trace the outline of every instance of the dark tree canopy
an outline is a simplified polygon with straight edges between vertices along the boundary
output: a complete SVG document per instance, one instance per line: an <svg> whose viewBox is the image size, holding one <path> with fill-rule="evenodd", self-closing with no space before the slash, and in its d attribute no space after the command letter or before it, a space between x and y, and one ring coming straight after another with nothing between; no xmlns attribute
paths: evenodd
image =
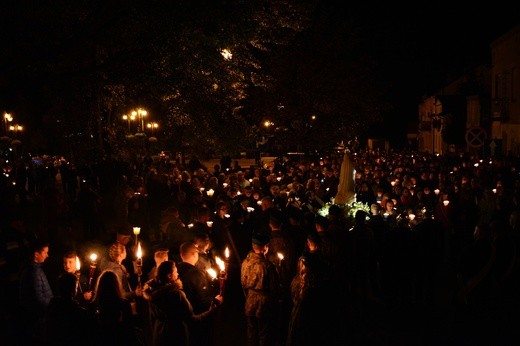
<svg viewBox="0 0 520 346"><path fill-rule="evenodd" d="M272 135L288 147L303 149L315 140L315 146L326 146L348 136L362 132L379 121L382 104L378 87L372 83L370 58L359 54L359 41L354 28L346 26L327 26L327 7L318 1L308 0L223 1L207 0L163 1L135 1L57 1L51 6L44 2L10 2L2 4L6 14L2 36L5 49L0 58L0 102L23 122L31 124L27 145L39 150L81 156L105 154L120 155L137 145L135 136L128 138L126 124L121 117L137 107L145 107L151 119L159 123L157 148L179 151L190 151L201 156L217 155L255 148L259 135L263 134L262 122L269 118L275 125ZM226 59L222 53L226 48L233 56Z"/></svg>

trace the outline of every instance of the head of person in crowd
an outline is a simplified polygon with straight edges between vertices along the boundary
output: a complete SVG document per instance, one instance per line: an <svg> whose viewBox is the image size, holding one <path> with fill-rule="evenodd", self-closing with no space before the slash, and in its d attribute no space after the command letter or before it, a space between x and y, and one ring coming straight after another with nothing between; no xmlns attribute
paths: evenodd
<svg viewBox="0 0 520 346"><path fill-rule="evenodd" d="M272 196L264 196L261 200L261 205L262 211L265 211L269 209L274 208L274 203L271 197Z"/></svg>
<svg viewBox="0 0 520 346"><path fill-rule="evenodd" d="M321 239L319 235L316 230L311 230L307 233L306 244L307 248L309 252L314 252L319 251L321 244Z"/></svg>
<svg viewBox="0 0 520 346"><path fill-rule="evenodd" d="M261 254L266 255L269 249L270 236L267 234L259 233L255 233L252 237L252 247L254 252L257 253Z"/></svg>
<svg viewBox="0 0 520 346"><path fill-rule="evenodd" d="M194 265L196 264L199 258L199 250L195 244L196 243L190 242L185 242L181 244L180 249L180 254L182 261Z"/></svg>
<svg viewBox="0 0 520 346"><path fill-rule="evenodd" d="M116 237L116 241L124 246L126 246L128 244L132 237L131 234L131 229L130 225L124 225L126 226L120 228L117 232Z"/></svg>
<svg viewBox="0 0 520 346"><path fill-rule="evenodd" d="M157 279L161 285L166 285L172 283L177 285L180 290L182 287L182 283L179 277L178 271L174 261L169 260L160 264L158 268Z"/></svg>
<svg viewBox="0 0 520 346"><path fill-rule="evenodd" d="M37 238L32 242L31 247L31 252L33 261L40 264L45 262L49 256L49 242L46 240L42 238Z"/></svg>
<svg viewBox="0 0 520 346"><path fill-rule="evenodd" d="M370 211L373 216L379 215L380 213L381 208L379 204L375 203L372 203L370 207Z"/></svg>
<svg viewBox="0 0 520 346"><path fill-rule="evenodd" d="M64 253L63 258L63 267L65 271L65 272L74 274L77 270L76 263L77 253L71 250Z"/></svg>
<svg viewBox="0 0 520 346"><path fill-rule="evenodd" d="M194 243L200 253L207 253L211 245L211 242L208 234L206 233L202 233L202 232L194 235L193 243Z"/></svg>
<svg viewBox="0 0 520 346"><path fill-rule="evenodd" d="M126 247L122 244L118 242L114 242L110 247L108 251L108 255L110 260L119 264L121 264L124 259L126 259L127 254L126 249Z"/></svg>
<svg viewBox="0 0 520 346"><path fill-rule="evenodd" d="M318 215L315 219L315 223L314 221L316 231L319 233L324 232L326 231L330 223L328 219L329 218L323 217L325 216Z"/></svg>
<svg viewBox="0 0 520 346"><path fill-rule="evenodd" d="M161 248L157 248L154 252L154 258L155 266L158 267L163 262L168 260L169 252L168 248L160 247Z"/></svg>
<svg viewBox="0 0 520 346"><path fill-rule="evenodd" d="M122 284L119 278L116 273L110 270L104 270L98 278L95 291L95 297L94 299L100 307L110 306L123 299L124 295Z"/></svg>
<svg viewBox="0 0 520 346"><path fill-rule="evenodd" d="M226 218L226 214L229 214L229 207L228 203L222 200L221 200L215 205L216 217L222 219Z"/></svg>

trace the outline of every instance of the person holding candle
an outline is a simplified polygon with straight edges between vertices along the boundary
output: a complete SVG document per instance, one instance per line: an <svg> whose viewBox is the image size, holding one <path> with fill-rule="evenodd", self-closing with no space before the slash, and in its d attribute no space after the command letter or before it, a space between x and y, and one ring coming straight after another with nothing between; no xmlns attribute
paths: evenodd
<svg viewBox="0 0 520 346"><path fill-rule="evenodd" d="M63 267L65 272L75 274L78 278L78 288L76 296L74 297L79 303L82 307L86 307L92 298L92 291L89 286L88 280L85 276L81 276L81 267L77 267L80 262L76 252L71 250L64 253L63 258Z"/></svg>
<svg viewBox="0 0 520 346"><path fill-rule="evenodd" d="M138 296L142 296L142 287L137 287L134 292L131 287L129 280L130 275L123 262L126 258L127 254L126 247L122 244L118 242L114 242L109 248L108 253L108 260L104 262L104 266L101 271L109 270L113 271L119 278L122 284L123 289L125 294L125 298L130 299L134 299Z"/></svg>
<svg viewBox="0 0 520 346"><path fill-rule="evenodd" d="M304 345L322 345L334 344L333 335L338 334L333 332L332 316L336 318L337 314L331 312L331 308L335 306L328 276L327 265L319 251L314 251L303 254L298 260L297 267L297 273L292 280L291 285L292 308L290 313L287 336L285 345L289 346ZM319 239L319 236L313 239Z"/></svg>
<svg viewBox="0 0 520 346"><path fill-rule="evenodd" d="M92 342L89 337L89 332L92 326L86 310L75 298L79 296L78 291L79 284L77 275L73 272L67 271L60 275L58 279L57 292L58 294L52 298L46 312L46 339L48 345L88 345Z"/></svg>
<svg viewBox="0 0 520 346"><path fill-rule="evenodd" d="M209 280L207 272L202 270L196 266L199 259L199 250L193 242L184 242L180 248L180 254L182 261L178 265L179 276L182 281L184 291L193 308L194 314L200 314L209 309L216 296L219 296L218 287L214 287ZM213 333L213 326L215 322L214 318L208 318L201 321L194 321L189 323L190 334L191 338L190 345L211 345Z"/></svg>
<svg viewBox="0 0 520 346"><path fill-rule="evenodd" d="M133 313L131 303L125 296L121 281L118 275L113 270L104 270L98 278L95 291L95 296L93 301L88 308L88 312L95 326L91 333L95 339L93 344L98 345L145 345L143 333L142 329L139 327L138 322Z"/></svg>
<svg viewBox="0 0 520 346"><path fill-rule="evenodd" d="M291 308L290 289L290 283L295 274L297 260L297 256L295 248L294 241L283 227L282 219L282 215L272 214L269 220L269 225L271 229L271 238L269 244L269 250L266 256L277 268L281 286L281 293L279 303L279 320L277 324L278 330L278 339L283 343L286 336L287 323Z"/></svg>
<svg viewBox="0 0 520 346"><path fill-rule="evenodd" d="M151 294L150 303L150 307L152 323L152 344L154 346L175 344L188 346L194 344L192 338L196 336L192 333L188 327L194 321L202 321L213 315L219 304L212 302L208 309L197 314L194 310L183 289L183 283L179 276L176 265L173 261L165 261L159 265L157 279L159 284ZM222 296L216 296L214 300L220 303L222 300Z"/></svg>
<svg viewBox="0 0 520 346"><path fill-rule="evenodd" d="M274 264L268 260L266 256L269 249L269 244L270 238L267 234L258 233L253 235L252 240L252 249L242 263L241 268L241 284L245 297L245 314L247 322L247 345L254 345L267 346L275 344L277 313L277 305L280 294L280 282L276 268Z"/></svg>

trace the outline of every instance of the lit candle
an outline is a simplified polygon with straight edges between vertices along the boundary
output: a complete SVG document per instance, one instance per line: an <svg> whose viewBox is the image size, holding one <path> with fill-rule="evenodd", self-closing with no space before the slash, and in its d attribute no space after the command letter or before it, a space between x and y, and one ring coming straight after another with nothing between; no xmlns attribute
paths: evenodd
<svg viewBox="0 0 520 346"><path fill-rule="evenodd" d="M218 276L219 280L219 284L220 292L221 296L223 294L224 284L226 277L226 270L224 261L223 261L219 258L221 257L215 256L215 261L218 266L220 270L220 272Z"/></svg>
<svg viewBox="0 0 520 346"><path fill-rule="evenodd" d="M219 256L215 256L215 262L218 266L220 269L221 274L224 273L225 273L225 263Z"/></svg>
<svg viewBox="0 0 520 346"><path fill-rule="evenodd" d="M140 241L138 244L137 251L136 256L137 254L137 259L142 261L142 251Z"/></svg>
<svg viewBox="0 0 520 346"><path fill-rule="evenodd" d="M143 262L142 261L142 251L140 242L138 242L136 257L137 256L136 262L136 266L138 278L138 287L141 287L141 283L142 267Z"/></svg>
<svg viewBox="0 0 520 346"><path fill-rule="evenodd" d="M223 187L226 188L228 185L228 183L223 183Z"/></svg>
<svg viewBox="0 0 520 346"><path fill-rule="evenodd" d="M228 247L226 247L225 250L225 266L228 267L229 267L229 261L230 251Z"/></svg>
<svg viewBox="0 0 520 346"><path fill-rule="evenodd" d="M206 223L209 228L211 228L213 224L213 221L207 221Z"/></svg>
<svg viewBox="0 0 520 346"><path fill-rule="evenodd" d="M410 221L413 221L415 218L415 214L409 214L408 216Z"/></svg>
<svg viewBox="0 0 520 346"><path fill-rule="evenodd" d="M136 238L136 244L138 241L138 236L140 233L140 227L133 227L133 232Z"/></svg>
<svg viewBox="0 0 520 346"><path fill-rule="evenodd" d="M190 228L194 227L194 225L195 224L191 223L187 225L189 229Z"/></svg>
<svg viewBox="0 0 520 346"><path fill-rule="evenodd" d="M434 192L437 196L440 192L440 190L439 189L435 189Z"/></svg>
<svg viewBox="0 0 520 346"><path fill-rule="evenodd" d="M76 256L76 271L75 273L79 281L80 275L80 270L81 266L80 261L78 256Z"/></svg>
<svg viewBox="0 0 520 346"><path fill-rule="evenodd" d="M250 213L254 211L255 209L252 207L247 207L248 214L249 213Z"/></svg>
<svg viewBox="0 0 520 346"><path fill-rule="evenodd" d="M207 273L209 274L213 281L214 280L215 280L217 276L217 275L216 271L212 268L208 268L207 270L206 268Z"/></svg>
<svg viewBox="0 0 520 346"><path fill-rule="evenodd" d="M448 200L444 200L443 203L444 206L449 206L447 205L451 202Z"/></svg>
<svg viewBox="0 0 520 346"><path fill-rule="evenodd" d="M279 263L278 263L280 267L282 264L282 262L284 258L284 255L282 253L278 252L277 255L279 259Z"/></svg>
<svg viewBox="0 0 520 346"><path fill-rule="evenodd" d="M208 189L206 193L207 193L208 197L212 197L213 196L215 191L212 189Z"/></svg>
<svg viewBox="0 0 520 346"><path fill-rule="evenodd" d="M92 291L92 286L93 278L95 273L97 262L97 254L93 253L90 256L90 262L89 281L89 287Z"/></svg>

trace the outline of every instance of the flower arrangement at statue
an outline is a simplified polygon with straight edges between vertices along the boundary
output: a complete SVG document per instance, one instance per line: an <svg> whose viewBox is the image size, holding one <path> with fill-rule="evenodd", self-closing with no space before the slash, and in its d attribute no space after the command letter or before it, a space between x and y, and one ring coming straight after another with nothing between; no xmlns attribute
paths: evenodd
<svg viewBox="0 0 520 346"><path fill-rule="evenodd" d="M337 205L342 209L344 217L351 221L354 219L355 215L358 210L363 210L370 216L370 206L362 202L353 202L353 203L341 205ZM328 217L329 209L333 204L332 202L328 202L321 208L317 212L317 214L324 217Z"/></svg>

